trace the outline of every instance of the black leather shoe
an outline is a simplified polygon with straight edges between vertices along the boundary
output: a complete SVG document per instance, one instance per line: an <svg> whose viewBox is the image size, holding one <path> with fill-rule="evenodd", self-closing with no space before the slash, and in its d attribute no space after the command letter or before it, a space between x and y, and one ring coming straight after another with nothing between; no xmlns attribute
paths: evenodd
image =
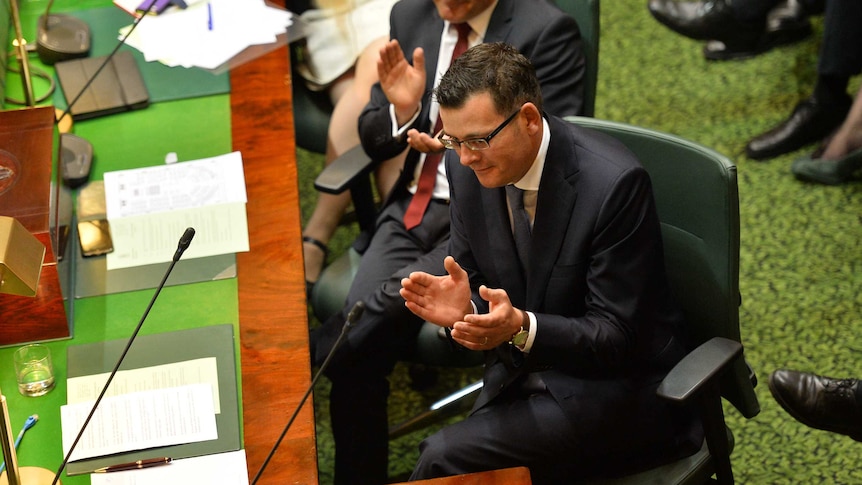
<svg viewBox="0 0 862 485"><path fill-rule="evenodd" d="M667 0L650 0L648 6L651 13L658 21L672 30L684 36L697 40L717 40L731 46L756 44L763 35L767 20L745 23L738 21L726 0L707 0L694 2Z"/></svg>
<svg viewBox="0 0 862 485"><path fill-rule="evenodd" d="M811 24L809 20L810 14L799 0L786 0L769 11L766 20L765 29L755 41L748 43L737 41L731 44L718 40L709 40L702 51L707 60L725 60L749 58L763 53L777 47L801 41L810 36L812 32Z"/></svg>
<svg viewBox="0 0 862 485"><path fill-rule="evenodd" d="M772 158L798 149L821 140L827 136L843 123L853 100L847 95L841 102L830 104L821 103L813 96L797 104L790 117L774 128L752 139L746 146L746 153L748 157L759 160Z"/></svg>
<svg viewBox="0 0 862 485"><path fill-rule="evenodd" d="M857 441L862 441L862 404L857 399L857 391L860 384L857 379L834 379L813 374L783 369L774 371L770 376L768 386L774 398L789 414L802 423L813 428L844 434Z"/></svg>

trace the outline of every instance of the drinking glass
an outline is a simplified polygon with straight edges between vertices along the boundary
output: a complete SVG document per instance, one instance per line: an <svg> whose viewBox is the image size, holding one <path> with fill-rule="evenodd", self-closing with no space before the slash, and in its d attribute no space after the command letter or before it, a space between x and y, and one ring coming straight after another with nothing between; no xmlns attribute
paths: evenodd
<svg viewBox="0 0 862 485"><path fill-rule="evenodd" d="M35 397L48 393L55 386L55 380L50 349L42 344L30 344L16 350L13 357L19 392L24 396Z"/></svg>

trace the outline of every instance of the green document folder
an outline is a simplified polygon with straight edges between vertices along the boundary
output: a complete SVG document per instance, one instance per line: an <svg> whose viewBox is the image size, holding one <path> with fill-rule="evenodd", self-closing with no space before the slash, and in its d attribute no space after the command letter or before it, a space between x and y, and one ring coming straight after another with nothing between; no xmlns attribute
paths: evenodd
<svg viewBox="0 0 862 485"><path fill-rule="evenodd" d="M69 476L90 473L99 468L148 458L169 457L177 459L236 450L241 448L240 424L233 324L223 324L150 335L138 336L125 358L120 370L134 369L216 356L221 413L215 416L218 435L216 440L146 449L77 461L68 463L66 471ZM110 341L70 346L67 350L69 378L92 375L111 372L127 343L128 339Z"/></svg>

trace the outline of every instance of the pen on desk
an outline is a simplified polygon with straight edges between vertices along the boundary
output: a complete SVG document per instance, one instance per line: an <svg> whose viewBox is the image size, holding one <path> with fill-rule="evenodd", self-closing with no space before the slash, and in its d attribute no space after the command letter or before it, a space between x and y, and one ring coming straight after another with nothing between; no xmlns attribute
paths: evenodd
<svg viewBox="0 0 862 485"><path fill-rule="evenodd" d="M94 473L104 473L140 469L170 464L172 460L170 457L163 457L159 458L140 460L133 462L108 466L94 470Z"/></svg>
<svg viewBox="0 0 862 485"><path fill-rule="evenodd" d="M207 2L208 22L208 30L211 31L213 30L213 26L212 9L211 3Z"/></svg>

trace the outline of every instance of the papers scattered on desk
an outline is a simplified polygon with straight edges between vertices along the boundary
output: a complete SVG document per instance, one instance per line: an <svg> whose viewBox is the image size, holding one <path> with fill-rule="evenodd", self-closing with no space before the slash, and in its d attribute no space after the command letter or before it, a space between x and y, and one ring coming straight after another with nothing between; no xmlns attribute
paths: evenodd
<svg viewBox="0 0 862 485"><path fill-rule="evenodd" d="M111 227L114 251L107 255L107 270L168 262L172 260L179 238L187 227L195 227L196 233L190 246L182 257L186 259L248 251L249 247L245 204L247 200L240 152L205 159L160 166L104 173L107 218Z"/></svg>
<svg viewBox="0 0 862 485"><path fill-rule="evenodd" d="M118 395L197 384L210 384L212 391L214 414L221 413L220 407L217 362L214 356L186 361L126 370L120 370L116 374L104 396L108 397ZM67 403L72 404L95 401L103 388L111 372L106 372L98 374L67 378Z"/></svg>
<svg viewBox="0 0 862 485"><path fill-rule="evenodd" d="M91 474L91 485L155 485L180 484L246 485L249 483L245 450L176 460L169 465L139 470L107 473L103 474Z"/></svg>
<svg viewBox="0 0 862 485"><path fill-rule="evenodd" d="M186 9L171 7L158 16L148 16L142 20L128 38L126 43L142 52L146 61L158 61L170 66L197 67L213 70L226 63L232 58L250 46L275 43L279 34L284 34L291 23L291 12L268 6L261 0L198 0L189 3ZM117 4L126 11L132 10L131 3L140 4L139 0L129 2L125 0ZM128 32L129 26L120 31L121 38Z"/></svg>
<svg viewBox="0 0 862 485"><path fill-rule="evenodd" d="M177 444L198 442L217 439L218 435L216 425L211 386L204 384L194 385L134 393L103 398L71 457L72 461L130 451ZM92 407L93 401L61 406L63 454L67 454Z"/></svg>

